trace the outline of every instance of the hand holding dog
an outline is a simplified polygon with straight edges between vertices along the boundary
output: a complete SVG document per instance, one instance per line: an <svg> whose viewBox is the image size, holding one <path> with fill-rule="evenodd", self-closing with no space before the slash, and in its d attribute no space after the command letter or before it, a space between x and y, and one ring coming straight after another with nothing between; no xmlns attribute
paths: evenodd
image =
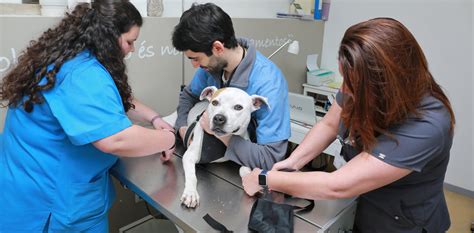
<svg viewBox="0 0 474 233"><path fill-rule="evenodd" d="M204 112L200 118L200 120L199 122L203 130L207 133L211 135L214 135L214 132L210 129L208 113L206 112L208 111L204 111Z"/></svg>
<svg viewBox="0 0 474 233"><path fill-rule="evenodd" d="M258 175L259 175L261 171L262 170L258 168L254 168L251 173L242 177L242 184L246 193L250 196L253 196L261 190L262 190L262 188L258 183Z"/></svg>
<svg viewBox="0 0 474 233"><path fill-rule="evenodd" d="M183 140L184 138L188 127L184 126L182 127L180 127L178 131L179 135Z"/></svg>
<svg viewBox="0 0 474 233"><path fill-rule="evenodd" d="M291 171L295 171L299 170L299 168L296 163L295 159L292 159L296 157L294 156L290 156L290 157L286 159L281 161L274 164L271 170L277 171L284 170Z"/></svg>
<svg viewBox="0 0 474 233"><path fill-rule="evenodd" d="M232 134L225 135L223 136L219 136L215 135L213 131L211 129L209 123L210 122L207 111L205 111L201 117L199 122L203 130L207 133L211 135L213 135L221 141L227 146L228 146L230 139L232 136Z"/></svg>
<svg viewBox="0 0 474 233"><path fill-rule="evenodd" d="M160 155L160 160L163 162L169 161L172 157L175 151L175 148L172 148L172 149L165 151L163 151L161 157Z"/></svg>
<svg viewBox="0 0 474 233"><path fill-rule="evenodd" d="M175 151L176 147L176 132L175 134L174 129L163 129L161 130L172 132L175 138L175 142L171 148L167 150L162 152L160 158L161 161L164 162L169 161L172 157Z"/></svg>
<svg viewBox="0 0 474 233"><path fill-rule="evenodd" d="M153 127L156 129L165 129L174 131L173 127L165 121L160 117L154 120L153 121Z"/></svg>
<svg viewBox="0 0 474 233"><path fill-rule="evenodd" d="M170 132L174 133L174 128L160 117L158 117L152 121L153 126L155 129L166 130ZM165 162L171 159L175 151L175 147L174 146L170 149L162 152L160 158L161 161Z"/></svg>

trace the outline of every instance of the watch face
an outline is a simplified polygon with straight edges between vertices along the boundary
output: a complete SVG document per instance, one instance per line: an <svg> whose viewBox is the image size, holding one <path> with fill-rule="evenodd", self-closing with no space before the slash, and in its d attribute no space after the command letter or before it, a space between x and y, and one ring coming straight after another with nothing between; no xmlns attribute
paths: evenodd
<svg viewBox="0 0 474 233"><path fill-rule="evenodd" d="M259 174L258 178L259 182L259 185L266 185L266 175L260 174Z"/></svg>

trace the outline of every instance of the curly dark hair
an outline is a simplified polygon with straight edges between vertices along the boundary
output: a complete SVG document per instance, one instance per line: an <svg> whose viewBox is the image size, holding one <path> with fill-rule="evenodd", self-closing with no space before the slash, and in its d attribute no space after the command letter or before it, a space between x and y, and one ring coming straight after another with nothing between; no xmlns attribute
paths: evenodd
<svg viewBox="0 0 474 233"><path fill-rule="evenodd" d="M71 13L67 13L58 26L45 31L37 41L33 40L18 58L18 63L3 79L0 90L0 99L8 102L2 106L17 107L21 104L27 113L33 111L34 104L40 104L44 102L44 97L40 93L54 87L57 73L64 62L74 57L79 53L88 49L108 71L111 75L119 91L124 107L126 111L134 107L132 103L132 92L129 84L124 61L124 56L118 40L121 34L128 32L134 26L141 27L143 22L140 13L128 0L96 0L91 4L85 3L77 5ZM38 85L43 77L48 81L43 85ZM48 65L52 65L52 69L48 69Z"/></svg>

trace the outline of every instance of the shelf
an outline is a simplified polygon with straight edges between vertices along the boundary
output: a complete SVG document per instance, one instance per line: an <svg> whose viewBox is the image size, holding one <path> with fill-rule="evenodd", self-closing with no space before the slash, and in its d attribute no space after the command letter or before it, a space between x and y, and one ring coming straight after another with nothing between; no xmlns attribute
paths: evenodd
<svg viewBox="0 0 474 233"><path fill-rule="evenodd" d="M38 4L24 4L4 3L0 3L0 15L17 16L21 15L22 16L39 16L40 14L40 5Z"/></svg>

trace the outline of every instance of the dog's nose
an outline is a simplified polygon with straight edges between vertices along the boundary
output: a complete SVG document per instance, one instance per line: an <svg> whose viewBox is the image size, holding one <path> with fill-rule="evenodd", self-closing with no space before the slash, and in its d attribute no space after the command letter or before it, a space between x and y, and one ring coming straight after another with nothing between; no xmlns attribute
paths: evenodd
<svg viewBox="0 0 474 233"><path fill-rule="evenodd" d="M226 117L224 115L220 114L216 114L213 118L213 123L216 125L222 125L226 123Z"/></svg>

